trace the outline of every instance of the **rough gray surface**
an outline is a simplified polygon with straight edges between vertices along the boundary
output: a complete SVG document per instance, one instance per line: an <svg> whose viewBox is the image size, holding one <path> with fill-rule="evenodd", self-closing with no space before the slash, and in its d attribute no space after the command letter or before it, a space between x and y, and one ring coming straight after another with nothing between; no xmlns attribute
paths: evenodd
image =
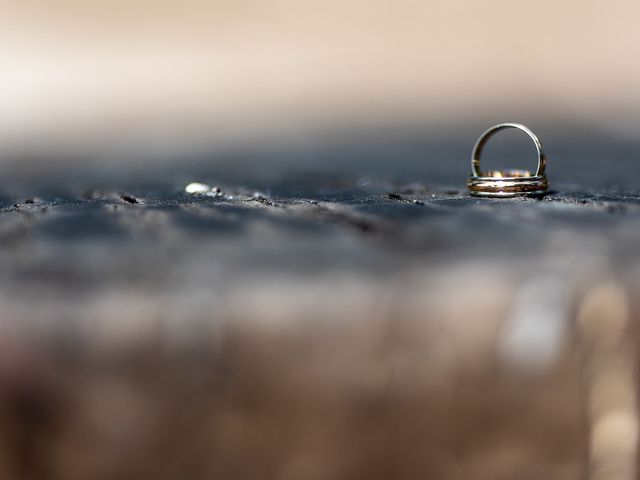
<svg viewBox="0 0 640 480"><path fill-rule="evenodd" d="M425 144L409 140L233 155L214 161L196 158L172 168L62 171L42 177L17 168L0 204L0 297L1 307L0 416L2 420L0 467L5 478L228 478L257 479L488 478L583 479L591 457L589 433L595 418L589 412L590 364L600 359L579 312L619 310L607 301L623 298L625 328L633 334L640 267L640 186L633 146L584 135L581 142L559 142L549 153L553 192L541 199L479 200L465 195L468 145L455 139ZM220 197L187 195L183 188L191 180L219 185ZM589 304L590 292L607 285L623 294Z"/></svg>

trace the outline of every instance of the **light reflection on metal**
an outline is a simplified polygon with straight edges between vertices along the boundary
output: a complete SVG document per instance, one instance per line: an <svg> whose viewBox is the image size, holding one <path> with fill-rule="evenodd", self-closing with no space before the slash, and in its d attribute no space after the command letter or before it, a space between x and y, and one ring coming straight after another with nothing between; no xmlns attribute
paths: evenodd
<svg viewBox="0 0 640 480"><path fill-rule="evenodd" d="M472 172L467 183L470 194L474 196L503 198L527 195L542 195L548 190L548 183L546 175L546 157L542 144L536 135L526 126L516 123L503 123L494 126L485 131L480 137L473 148L471 162ZM505 129L517 129L527 134L536 146L538 160L536 172L533 176L528 170L500 170L484 172L481 169L481 155L486 144L493 135Z"/></svg>

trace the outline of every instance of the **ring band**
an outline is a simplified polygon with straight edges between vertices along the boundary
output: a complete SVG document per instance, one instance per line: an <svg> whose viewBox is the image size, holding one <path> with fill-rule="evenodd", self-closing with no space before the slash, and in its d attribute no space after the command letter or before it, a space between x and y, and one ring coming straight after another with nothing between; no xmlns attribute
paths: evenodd
<svg viewBox="0 0 640 480"><path fill-rule="evenodd" d="M503 123L491 127L482 134L474 146L471 158L472 173L467 183L471 195L486 197L510 197L528 195L542 195L548 190L548 181L546 175L546 158L543 147L539 139L530 129L523 125L515 123ZM538 156L537 173L533 174L525 170L502 170L482 172L480 161L482 152L489 139L499 131L512 128L520 130L527 134L535 144Z"/></svg>

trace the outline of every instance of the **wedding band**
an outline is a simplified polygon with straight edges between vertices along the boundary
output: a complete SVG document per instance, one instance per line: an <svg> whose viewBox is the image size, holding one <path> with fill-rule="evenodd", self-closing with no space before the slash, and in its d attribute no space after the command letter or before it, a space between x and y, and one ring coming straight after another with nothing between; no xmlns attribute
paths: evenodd
<svg viewBox="0 0 640 480"><path fill-rule="evenodd" d="M539 139L530 129L523 125L515 123L503 123L491 127L482 134L474 146L471 158L472 173L467 183L471 195L485 197L509 197L529 195L542 195L548 190L548 183L546 175L546 158L543 147ZM530 137L536 148L538 156L537 171L533 174L526 170L511 169L507 170L499 170L482 172L480 160L482 152L489 139L499 131L512 128L522 131Z"/></svg>

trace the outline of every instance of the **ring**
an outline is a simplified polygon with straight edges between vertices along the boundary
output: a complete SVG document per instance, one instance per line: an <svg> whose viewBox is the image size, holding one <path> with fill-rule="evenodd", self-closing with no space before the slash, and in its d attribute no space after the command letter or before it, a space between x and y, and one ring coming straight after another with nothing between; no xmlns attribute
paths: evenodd
<svg viewBox="0 0 640 480"><path fill-rule="evenodd" d="M472 173L467 183L471 195L485 197L509 197L544 194L548 189L548 183L546 175L546 158L543 147L539 139L530 129L523 125L515 123L503 123L491 127L482 134L474 146L471 158ZM538 161L536 173L532 175L528 170L511 169L482 172L480 166L480 160L482 152L489 139L499 131L512 128L522 131L530 137L537 149Z"/></svg>

